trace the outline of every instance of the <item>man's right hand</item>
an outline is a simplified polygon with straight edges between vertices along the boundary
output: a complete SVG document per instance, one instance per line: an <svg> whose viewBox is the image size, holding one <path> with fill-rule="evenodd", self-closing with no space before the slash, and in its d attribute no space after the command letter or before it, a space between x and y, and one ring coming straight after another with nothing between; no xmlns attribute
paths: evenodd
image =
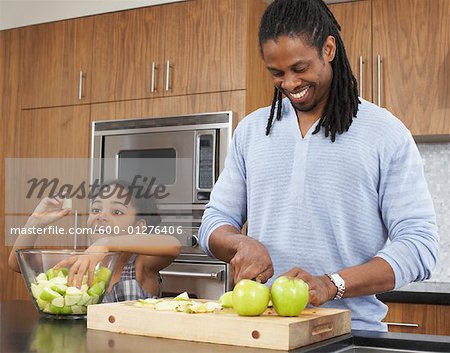
<svg viewBox="0 0 450 353"><path fill-rule="evenodd" d="M241 236L236 252L230 263L234 276L234 284L238 283L242 279L254 279L262 283L266 282L274 275L272 260L265 246L257 240L247 236Z"/></svg>

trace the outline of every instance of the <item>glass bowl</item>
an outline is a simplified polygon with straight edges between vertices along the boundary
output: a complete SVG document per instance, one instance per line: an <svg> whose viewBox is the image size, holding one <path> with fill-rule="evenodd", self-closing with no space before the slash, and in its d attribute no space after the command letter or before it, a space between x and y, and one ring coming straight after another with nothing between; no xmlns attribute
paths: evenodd
<svg viewBox="0 0 450 353"><path fill-rule="evenodd" d="M87 305L100 304L105 294L115 270L115 265L120 253L109 252L100 254L105 255L96 265L94 278L92 286L88 286L87 281L87 274L83 277L82 286L78 288L74 286L68 286L67 279L68 268L62 268L54 271L53 267L62 261L68 258L85 254L84 251L68 250L18 250L16 254L19 266L27 288L34 304L39 313L44 317L60 319L81 319L86 317L87 309ZM100 253L89 253L94 255Z"/></svg>

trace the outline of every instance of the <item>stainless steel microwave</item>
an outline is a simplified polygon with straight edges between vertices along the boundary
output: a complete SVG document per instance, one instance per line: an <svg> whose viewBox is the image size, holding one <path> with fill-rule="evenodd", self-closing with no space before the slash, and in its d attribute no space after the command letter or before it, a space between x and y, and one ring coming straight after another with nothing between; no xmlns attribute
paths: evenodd
<svg viewBox="0 0 450 353"><path fill-rule="evenodd" d="M137 175L142 177L147 176L146 182L153 180L155 184L164 185L167 196L161 200L160 204L174 208L190 205L205 205L209 200L211 191L222 169L231 139L232 131L232 111L159 118L150 118L92 122L92 179L97 179L101 182L111 179L122 179L131 181Z"/></svg>

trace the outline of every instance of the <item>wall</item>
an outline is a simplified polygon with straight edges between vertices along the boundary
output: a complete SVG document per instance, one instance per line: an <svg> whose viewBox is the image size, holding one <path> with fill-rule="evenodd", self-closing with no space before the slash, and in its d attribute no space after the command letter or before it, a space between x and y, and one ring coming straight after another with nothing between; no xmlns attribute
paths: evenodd
<svg viewBox="0 0 450 353"><path fill-rule="evenodd" d="M184 1L186 0L0 0L0 30L20 27L28 25L84 16L115 11L132 8L135 8L172 2Z"/></svg>
<svg viewBox="0 0 450 353"><path fill-rule="evenodd" d="M450 190L450 143L439 143L433 144L419 143L418 147L423 160L425 174L430 192L432 196L436 214L438 227L440 238L440 253L437 266L432 275L431 282L443 282L450 283Z"/></svg>

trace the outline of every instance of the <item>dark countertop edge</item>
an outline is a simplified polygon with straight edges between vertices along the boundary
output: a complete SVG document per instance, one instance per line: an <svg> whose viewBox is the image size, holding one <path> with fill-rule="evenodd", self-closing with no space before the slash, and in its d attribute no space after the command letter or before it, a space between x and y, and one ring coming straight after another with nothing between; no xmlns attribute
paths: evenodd
<svg viewBox="0 0 450 353"><path fill-rule="evenodd" d="M404 350L418 352L450 352L450 336L438 336L419 334L396 333L352 330L350 334L344 335L293 351L292 353L325 353L346 351L350 348L354 348L358 347L395 349L400 351Z"/></svg>
<svg viewBox="0 0 450 353"><path fill-rule="evenodd" d="M423 292L401 291L391 291L375 295L378 299L384 302L401 302L406 303L427 304L450 305L450 293Z"/></svg>
<svg viewBox="0 0 450 353"><path fill-rule="evenodd" d="M382 348L390 348L419 351L447 352L450 352L450 336L443 336L431 335L417 334L397 333L365 331L352 330L351 335L352 333L353 344L357 346L371 346L371 345Z"/></svg>

